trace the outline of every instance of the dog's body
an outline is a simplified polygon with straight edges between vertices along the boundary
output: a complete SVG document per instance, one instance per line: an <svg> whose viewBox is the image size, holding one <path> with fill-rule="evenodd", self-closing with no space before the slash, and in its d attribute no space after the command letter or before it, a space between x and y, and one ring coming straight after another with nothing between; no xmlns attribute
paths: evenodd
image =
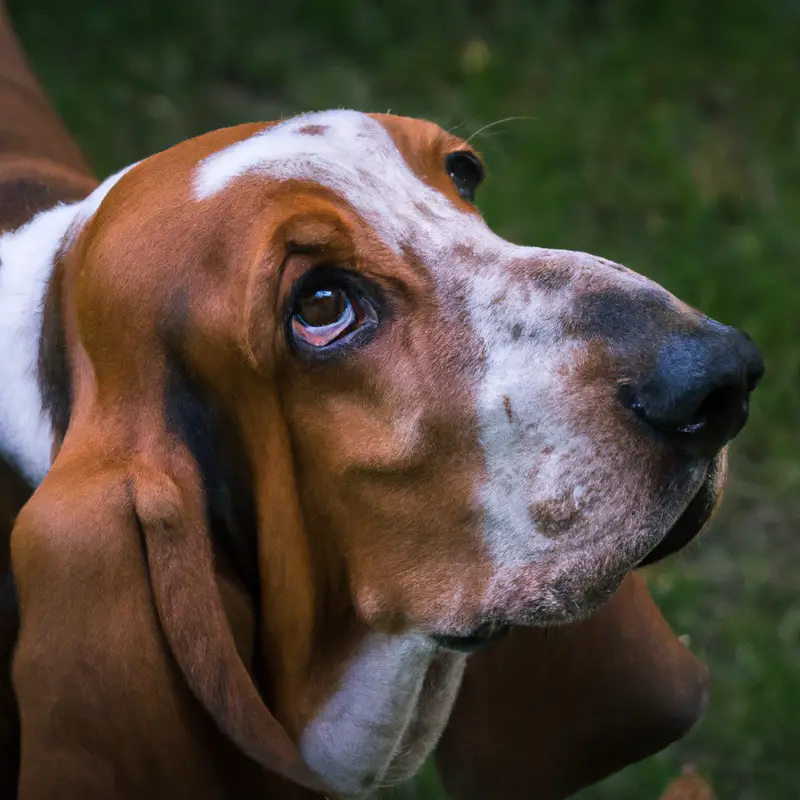
<svg viewBox="0 0 800 800"><path fill-rule="evenodd" d="M489 232L469 201L482 167L465 143L421 121L340 111L214 132L152 157L96 185L26 69L6 22L0 17L0 103L15 111L0 133L0 490L3 542L12 535L13 574L4 545L0 651L0 739L5 757L2 796L96 798L357 795L411 776L433 750L453 797L561 797L668 744L689 728L705 706L705 671L675 638L630 569L684 544L709 519L724 477L724 443L738 429L746 390L727 382L709 424L681 432L680 448L653 441L616 398L621 379L645 425L667 426L661 388L688 335L703 382L724 362L752 388L759 373L758 357L738 335L711 323L635 273L584 254L516 247ZM465 655L507 625L527 625L475 657ZM663 338L664 359L648 362L651 338ZM694 385L675 391L671 383L670 411ZM627 314L642 335L622 328Z"/></svg>

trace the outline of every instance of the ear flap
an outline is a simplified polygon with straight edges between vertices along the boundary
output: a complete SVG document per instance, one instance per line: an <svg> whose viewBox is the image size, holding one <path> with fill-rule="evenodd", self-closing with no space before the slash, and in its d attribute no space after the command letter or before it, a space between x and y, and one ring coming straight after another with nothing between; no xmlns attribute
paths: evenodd
<svg viewBox="0 0 800 800"><path fill-rule="evenodd" d="M202 798L226 796L244 788L269 797L278 775L310 785L315 783L285 731L266 709L232 645L232 635L226 627L199 504L199 494L170 483L160 472L131 475L126 455L109 443L114 437L108 426L84 425L81 433L70 430L49 474L17 517L12 539L13 571L19 597L21 622L13 659L13 683L22 722L19 797L125 798L179 796ZM149 576L142 555L142 528L148 541ZM138 494L142 525L134 514L133 494Z"/></svg>
<svg viewBox="0 0 800 800"><path fill-rule="evenodd" d="M508 638L489 649L471 656L453 712L435 757L444 784L452 800L552 800L564 798L630 764L655 753L685 734L703 713L706 701L706 670L673 634L638 575L629 575L613 598L589 619L567 626L549 629L514 629Z"/></svg>
<svg viewBox="0 0 800 800"><path fill-rule="evenodd" d="M147 468L135 472L132 487L136 514L142 529L156 610L171 650L190 688L220 728L247 754L265 768L308 788L322 790L321 784L302 761L299 751L284 729L268 710L238 654L215 578L211 542L205 516L203 492L197 468L190 456L171 453L170 472L181 479L172 479L164 472Z"/></svg>

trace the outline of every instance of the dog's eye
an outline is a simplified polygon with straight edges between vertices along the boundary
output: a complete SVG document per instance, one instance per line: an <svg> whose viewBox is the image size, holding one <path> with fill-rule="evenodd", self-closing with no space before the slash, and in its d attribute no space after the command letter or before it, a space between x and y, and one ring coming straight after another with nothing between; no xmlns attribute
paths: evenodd
<svg viewBox="0 0 800 800"><path fill-rule="evenodd" d="M294 334L308 344L317 347L324 347L353 329L358 321L358 316L356 303L343 288L331 287L315 288L300 295L297 300L291 322Z"/></svg>
<svg viewBox="0 0 800 800"><path fill-rule="evenodd" d="M447 156L445 164L448 173L452 180L459 195L469 202L474 202L476 189L484 179L484 169L479 159L472 153L468 151L458 151Z"/></svg>

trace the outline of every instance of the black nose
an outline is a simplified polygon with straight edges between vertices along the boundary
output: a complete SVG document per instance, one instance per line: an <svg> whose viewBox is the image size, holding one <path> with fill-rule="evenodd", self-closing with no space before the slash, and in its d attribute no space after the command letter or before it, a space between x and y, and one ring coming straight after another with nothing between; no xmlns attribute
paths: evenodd
<svg viewBox="0 0 800 800"><path fill-rule="evenodd" d="M764 364L758 348L746 334L709 320L701 332L690 335L674 335L660 348L655 367L639 381L622 387L623 399L641 419L667 437L676 446L696 456L711 458L744 427L749 413L749 396L764 374Z"/></svg>

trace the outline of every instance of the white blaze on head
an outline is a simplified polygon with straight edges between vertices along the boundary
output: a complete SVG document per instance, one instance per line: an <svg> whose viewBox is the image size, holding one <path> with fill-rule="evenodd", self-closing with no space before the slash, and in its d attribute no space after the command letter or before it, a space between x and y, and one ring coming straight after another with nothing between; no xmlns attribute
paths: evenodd
<svg viewBox="0 0 800 800"><path fill-rule="evenodd" d="M331 189L352 206L392 250L399 253L411 234L422 237L426 241L411 240L412 247L442 247L453 243L458 231L455 227L475 218L454 206L444 195L428 186L411 170L386 129L376 120L362 113L343 110L308 114L290 119L210 156L198 168L194 182L197 199L205 199L222 190L238 177L250 173L257 173L274 180L310 181ZM316 132L312 135L302 132L311 128Z"/></svg>

